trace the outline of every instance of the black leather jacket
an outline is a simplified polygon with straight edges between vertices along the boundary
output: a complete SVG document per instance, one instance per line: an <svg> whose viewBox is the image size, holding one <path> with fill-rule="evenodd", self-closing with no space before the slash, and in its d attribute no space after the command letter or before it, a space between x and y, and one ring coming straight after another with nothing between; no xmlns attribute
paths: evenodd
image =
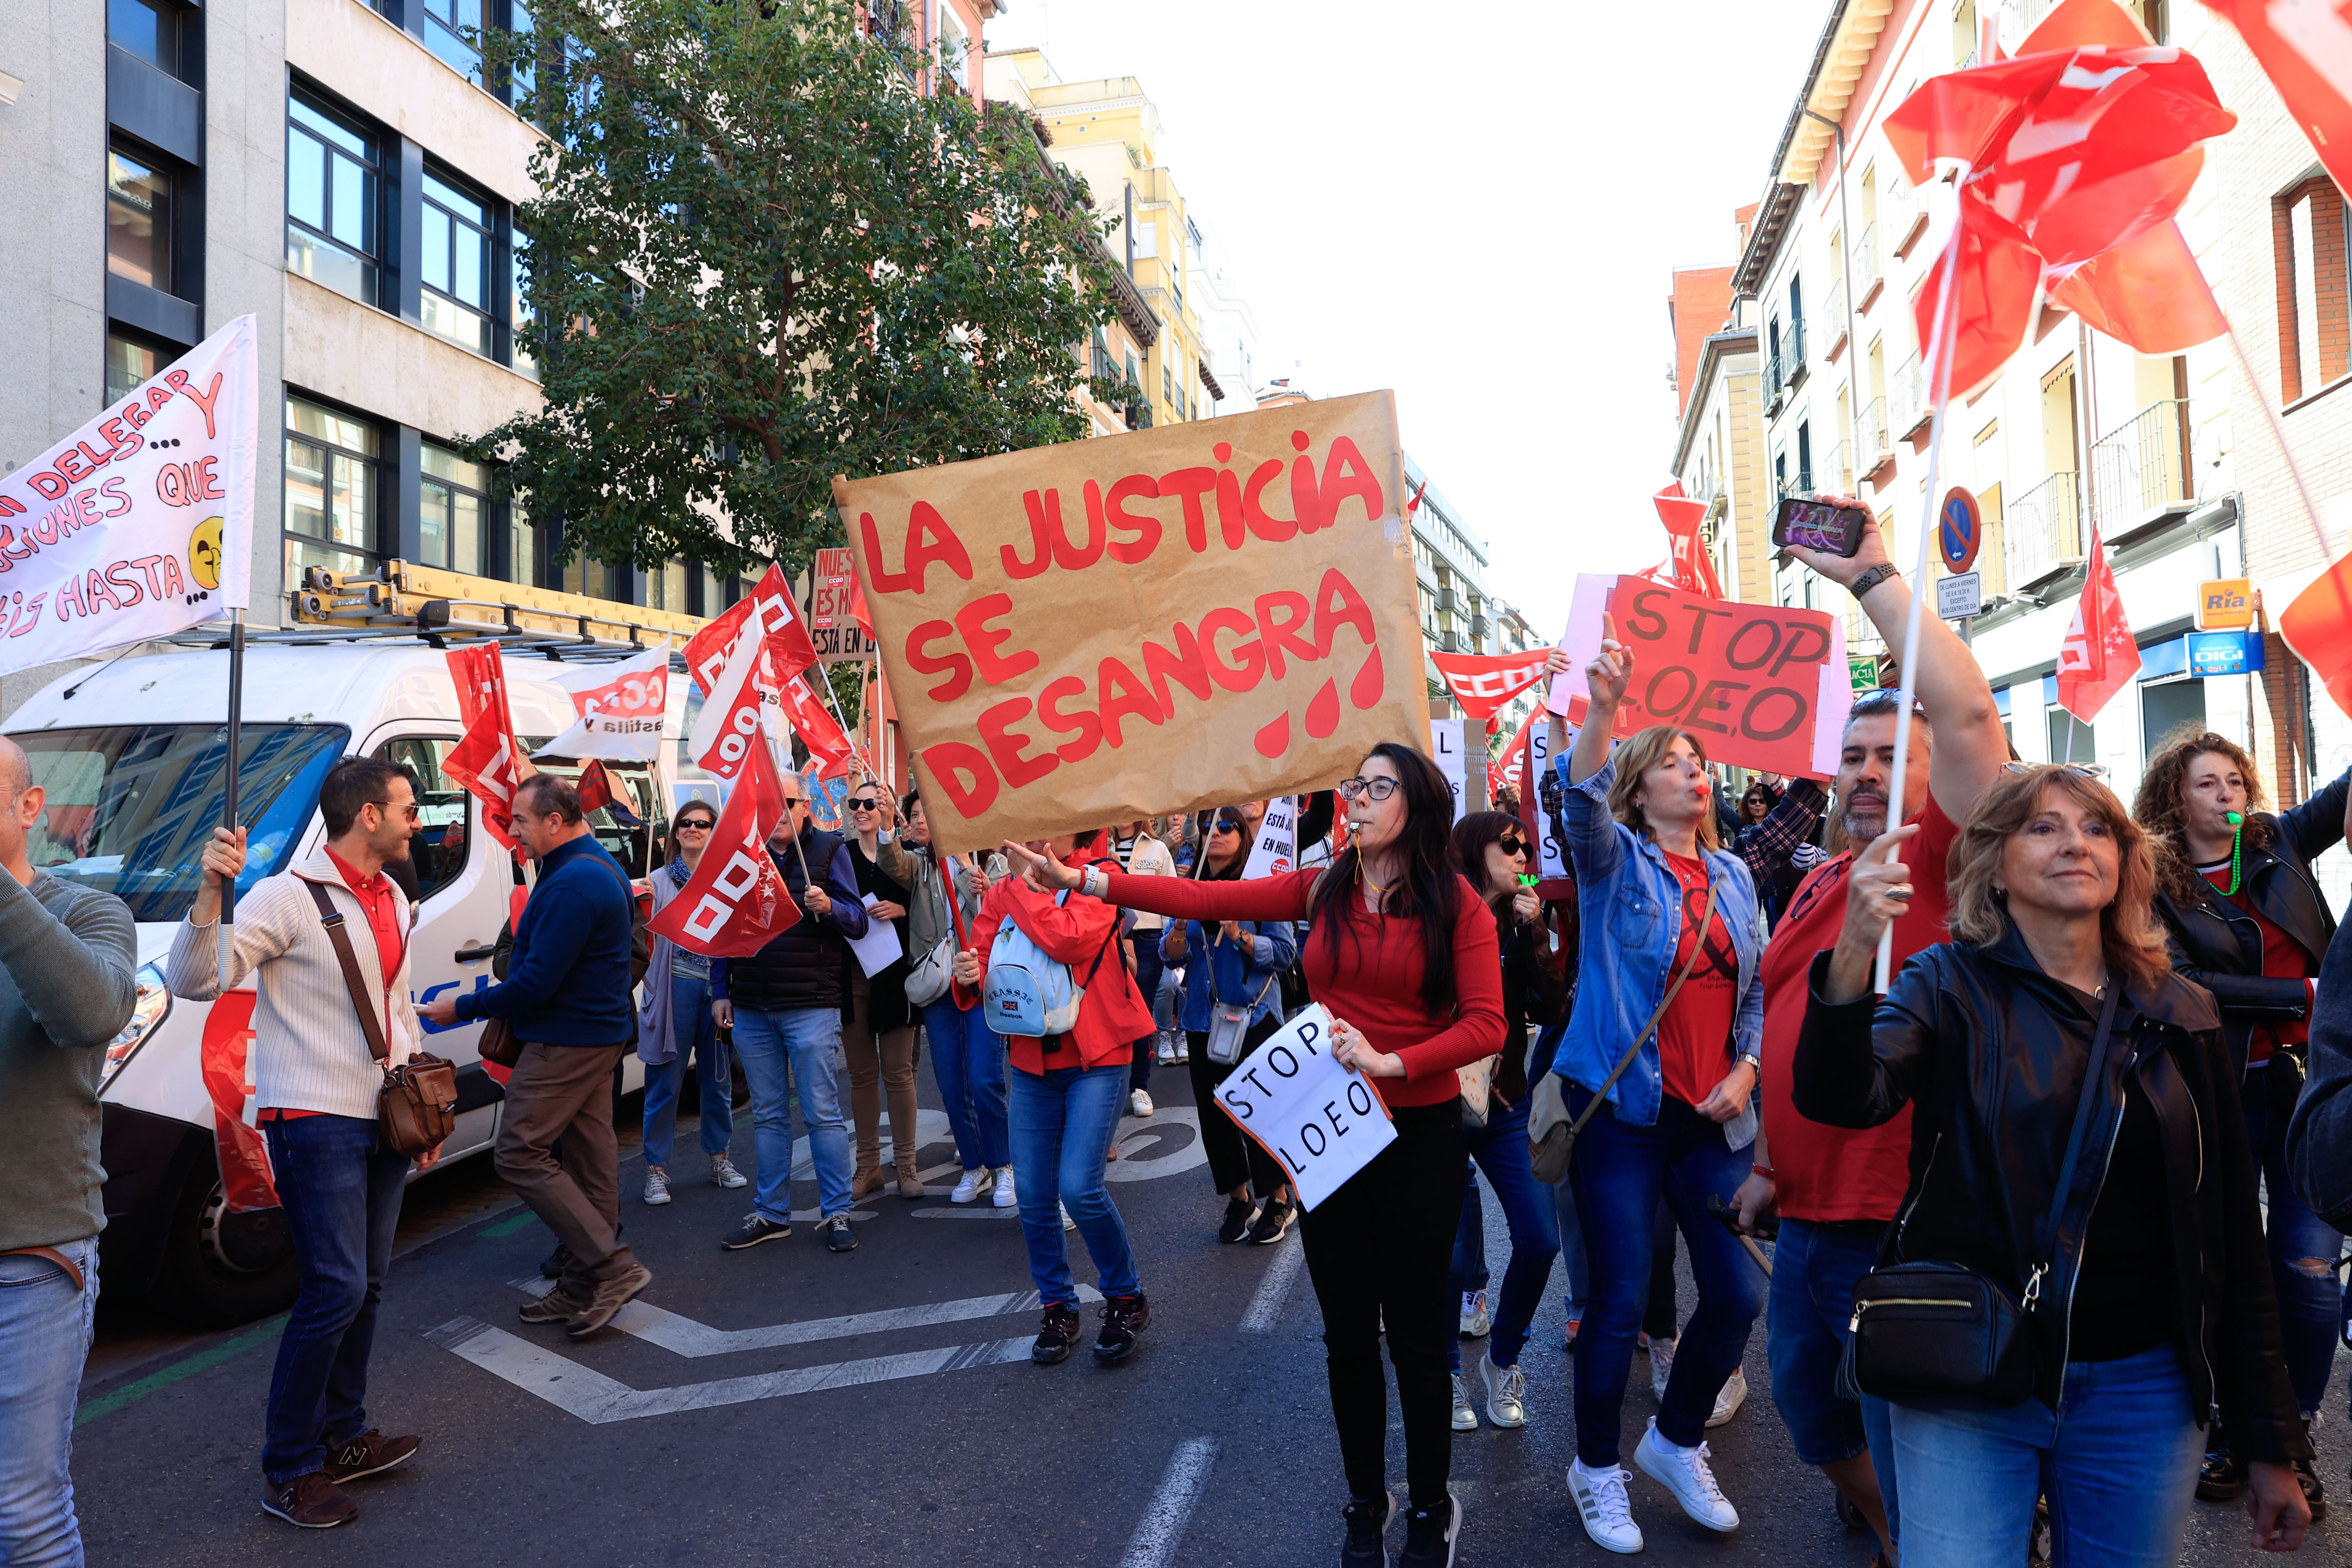
<svg viewBox="0 0 2352 1568"><path fill-rule="evenodd" d="M2189 1331L2180 1349L2194 1417L2201 1426L2217 1401L2235 1447L2247 1458L2278 1463L2312 1455L2286 1376L2244 1122L2210 996L2172 974L2151 995L2126 989L2116 1024L2071 1195L2062 1210L2053 1258L2036 1256L2088 1065L2081 1044L2053 1016L2085 1017L2077 993L2044 974L2014 929L1988 949L1951 942L1927 948L1907 962L1885 998L1833 1005L1821 1000L1828 954L1816 958L1790 1084L1797 1111L1813 1121L1857 1129L1879 1125L1915 1104L1910 1186L1885 1249L1894 1258L1953 1260L1981 1270L2021 1298L2034 1266L2049 1263L2031 1324L2039 1397L2055 1408L2063 1387L2074 1288L2084 1239L2122 1117L2124 1073L2135 1073L2162 1127L2178 1279L2178 1321Z"/></svg>
<svg viewBox="0 0 2352 1568"><path fill-rule="evenodd" d="M2256 921L2210 888L2194 905L2184 907L2160 891L2155 904L2171 942L2176 969L2214 995L2235 1068L2243 1077L2250 1033L2257 1026L2305 1019L2310 993L2303 981L2262 976L2262 931ZM2264 917L2316 958L2324 958L2336 931L2336 921L2310 870L2310 861L2343 839L2347 790L2352 790L2351 771L2309 800L2282 815L2254 814L2272 829L2270 846L2246 848L2242 860L2242 887Z"/></svg>

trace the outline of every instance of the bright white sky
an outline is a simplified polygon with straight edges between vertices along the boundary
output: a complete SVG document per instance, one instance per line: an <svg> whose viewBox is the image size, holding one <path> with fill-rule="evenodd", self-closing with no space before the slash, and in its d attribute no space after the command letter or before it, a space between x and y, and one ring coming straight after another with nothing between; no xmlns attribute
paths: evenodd
<svg viewBox="0 0 2352 1568"><path fill-rule="evenodd" d="M1064 79L1137 75L1164 121L1159 153L1254 306L1271 378L1287 374L1318 397L1393 387L1407 447L1490 549L1489 587L1546 631L1564 626L1575 572L1635 570L1664 558L1665 541L1647 496L1667 479L1674 428L1667 297L1672 268L1733 261L1732 210L1761 195L1770 157L1828 12L1828 0L1673 0L1673 4L1452 7L1394 0L1189 0L1174 7L1117 0L1011 0L1011 11L987 25L988 47L1041 44Z"/></svg>

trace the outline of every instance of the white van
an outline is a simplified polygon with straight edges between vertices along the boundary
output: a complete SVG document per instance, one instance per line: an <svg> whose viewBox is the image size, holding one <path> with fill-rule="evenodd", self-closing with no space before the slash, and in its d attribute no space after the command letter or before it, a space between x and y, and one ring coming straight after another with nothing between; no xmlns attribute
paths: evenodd
<svg viewBox="0 0 2352 1568"><path fill-rule="evenodd" d="M33 833L32 860L51 874L121 896L139 925L139 1002L131 1024L107 1049L103 1088L104 1276L109 1294L152 1292L177 1316L219 1326L279 1311L291 1301L299 1272L279 1210L230 1213L217 1169L214 1101L201 1071L208 1019L217 1005L172 999L158 969L194 897L198 848L220 820L226 764L227 652L193 649L122 658L62 677L8 716L3 729L25 749L48 797L45 823ZM443 652L416 639L334 641L331 633L307 646L257 639L246 652L239 814L251 831L246 884L316 853L325 836L316 800L325 771L342 755L374 755L412 767L421 782L422 826L412 852L420 908L412 947L413 997L420 1004L454 988L483 989L517 880L511 858L480 828L477 803L440 770L460 736L457 694ZM605 765L636 825L604 810L591 816L597 836L639 882L657 865L675 793L717 798L707 779L679 780L668 763ZM566 692L534 678L552 658L611 660L632 650L608 644L566 649L546 643L504 656L516 734L529 750L570 727L573 708ZM478 1022L430 1033L429 1048L458 1064L461 1115L445 1161L487 1151L495 1134L502 1091L478 1060ZM683 734L689 682L669 681L672 734ZM641 1065L628 1055L625 1088L640 1086ZM242 1115L252 1115L248 1076Z"/></svg>

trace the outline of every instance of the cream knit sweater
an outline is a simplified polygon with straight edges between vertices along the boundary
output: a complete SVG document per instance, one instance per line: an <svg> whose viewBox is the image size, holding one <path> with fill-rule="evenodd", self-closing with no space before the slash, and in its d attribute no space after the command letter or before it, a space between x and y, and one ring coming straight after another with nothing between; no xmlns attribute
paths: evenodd
<svg viewBox="0 0 2352 1568"><path fill-rule="evenodd" d="M232 987L258 971L251 1062L259 1108L310 1110L369 1120L374 1119L382 1073L372 1058L335 951L304 881L323 884L340 911L373 1000L383 1006L383 963L366 911L324 852L261 881L238 898L234 926ZM166 983L175 997L209 1002L219 995L217 925L183 922L165 963ZM394 979L385 1035L392 1061L402 1061L420 1049L421 1031L409 992L408 942ZM395 917L405 930L410 909L395 885Z"/></svg>

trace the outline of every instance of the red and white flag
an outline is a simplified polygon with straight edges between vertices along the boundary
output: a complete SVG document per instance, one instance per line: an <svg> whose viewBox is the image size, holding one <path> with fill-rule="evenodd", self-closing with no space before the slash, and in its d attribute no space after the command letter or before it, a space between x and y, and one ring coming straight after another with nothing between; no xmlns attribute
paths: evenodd
<svg viewBox="0 0 2352 1568"><path fill-rule="evenodd" d="M1706 502L1686 497L1678 479L1655 493L1653 499L1670 542L1671 582L1684 591L1720 600L1725 596L1712 560L1699 534L1707 507Z"/></svg>
<svg viewBox="0 0 2352 1568"><path fill-rule="evenodd" d="M2341 557L2296 597L2278 617L2278 630L2293 652L2316 674L2339 709L2352 713L2352 555Z"/></svg>
<svg viewBox="0 0 2352 1568"><path fill-rule="evenodd" d="M817 664L818 655L794 605L787 580L778 566L772 564L748 595L710 621L687 643L684 652L690 676L707 695L713 691L745 626L753 626L771 647L777 682Z"/></svg>
<svg viewBox="0 0 2352 1568"><path fill-rule="evenodd" d="M830 778L845 776L851 772L855 751L849 737L803 674L784 681L778 693L784 717L820 765L820 777ZM817 679L826 679L820 671Z"/></svg>
<svg viewBox="0 0 2352 1568"><path fill-rule="evenodd" d="M1429 655L1454 700L1470 719L1489 719L1513 698L1543 679L1549 648L1537 648L1517 653L1495 656L1433 652Z"/></svg>
<svg viewBox="0 0 2352 1568"><path fill-rule="evenodd" d="M745 957L757 952L798 921L800 914L767 847L767 840L787 811L774 766L764 746L753 746L745 753L741 774L721 809L708 848L685 886L651 920L648 930L689 951L709 956Z"/></svg>
<svg viewBox="0 0 2352 1568"><path fill-rule="evenodd" d="M448 650L446 656L457 690L464 732L460 743L445 757L442 769L482 803L485 827L499 844L512 849L512 806L516 789L527 773L515 741L499 650L495 643Z"/></svg>
<svg viewBox="0 0 2352 1568"><path fill-rule="evenodd" d="M2119 590L2095 528L2090 541L2088 571L2073 623L2061 647L2055 678L2059 705L2086 725L2132 680L2143 662L2126 618Z"/></svg>
<svg viewBox="0 0 2352 1568"><path fill-rule="evenodd" d="M575 759L602 758L618 761L654 761L665 738L670 652L666 641L661 647L616 664L568 667L541 677L567 692L579 717L570 728L541 748L538 754Z"/></svg>
<svg viewBox="0 0 2352 1568"><path fill-rule="evenodd" d="M2339 0L2205 0L2205 5L2232 24L2341 190L2352 191L2352 17Z"/></svg>
<svg viewBox="0 0 2352 1568"><path fill-rule="evenodd" d="M751 752L782 734L769 723L768 711L777 700L772 677L769 672L769 648L760 637L737 637L715 678L705 686L705 700L688 742L688 751L698 766L719 778L732 780L742 771ZM689 667L700 673L689 644Z"/></svg>

